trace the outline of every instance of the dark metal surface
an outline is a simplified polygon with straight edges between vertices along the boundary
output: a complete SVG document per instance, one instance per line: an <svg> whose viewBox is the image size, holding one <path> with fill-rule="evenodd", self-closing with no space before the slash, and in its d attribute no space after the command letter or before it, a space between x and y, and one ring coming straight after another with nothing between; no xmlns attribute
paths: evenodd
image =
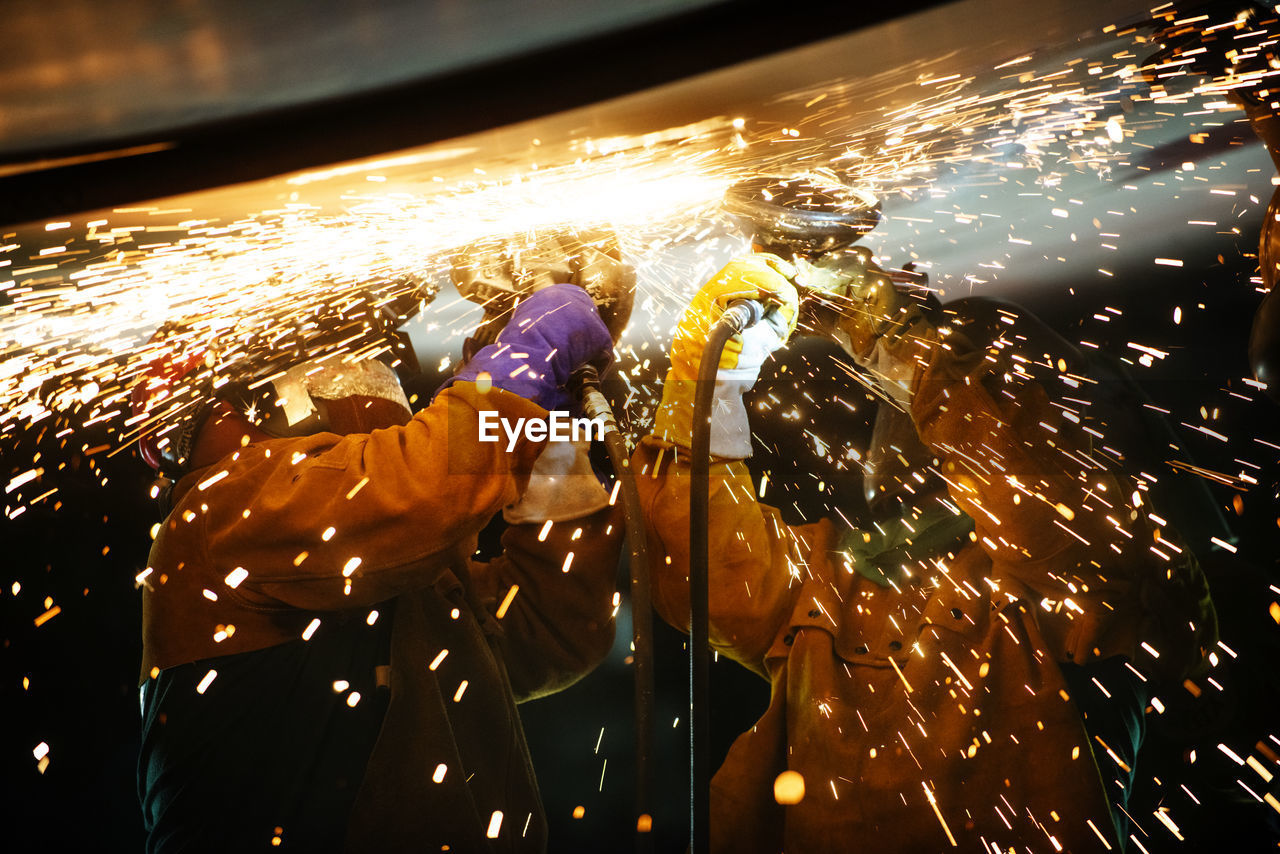
<svg viewBox="0 0 1280 854"><path fill-rule="evenodd" d="M198 126L451 74L724 4L726 0L634 0L620 4L589 0L127 0L53 0L49 2L6 2L0 29L0 92L4 93L4 121L0 123L0 157L80 146L104 146L115 140L170 133L176 128Z"/></svg>
<svg viewBox="0 0 1280 854"><path fill-rule="evenodd" d="M15 223L236 183L463 135L610 98L874 24L935 4L919 0L870 10L859 5L823 0L783 14L774 3L683 0L629 4L560 0L412 4L387 1L361 4L212 2L99 4L70 1L32 6L5 18L0 87L0 223Z"/></svg>

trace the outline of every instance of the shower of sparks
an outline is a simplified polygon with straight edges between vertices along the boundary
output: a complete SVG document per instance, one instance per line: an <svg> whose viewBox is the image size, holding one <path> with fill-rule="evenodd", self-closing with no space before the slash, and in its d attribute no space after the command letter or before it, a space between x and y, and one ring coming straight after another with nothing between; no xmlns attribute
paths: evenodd
<svg viewBox="0 0 1280 854"><path fill-rule="evenodd" d="M340 309L359 320L355 305L393 306L398 319L410 315L435 292L455 253L484 238L530 235L547 228L612 228L640 274L642 290L629 344L641 337L665 342L674 313L724 250L724 224L716 203L732 181L759 172L815 172L884 196L888 217L885 238L904 240L903 253L915 258L914 238L936 230L938 212L960 225L985 224L992 216L976 210L935 211L923 218L905 215L905 207L946 206L940 173L957 166L971 173L967 182L1016 181L1064 218L1072 207L1051 194L1065 171L1088 172L1104 179L1127 167L1164 122L1159 114L1130 116L1134 105L1178 104L1185 114L1212 115L1235 108L1222 98L1235 87L1257 84L1266 71L1253 71L1174 90L1172 83L1189 73L1178 64L1154 69L1154 88L1140 74L1150 50L1138 31L1111 28L1062 65L1038 64L1034 54L996 63L986 72L956 74L935 61L912 73L892 69L858 81L829 81L778 99L805 104L803 119L786 128L746 119L713 119L642 136L570 141L558 162L481 169L387 192L347 191L339 212L305 201L305 188L344 178L386 177L452 160L468 149L443 148L305 173L287 180L294 191L276 207L235 220L202 217L199 209L132 208L103 214L77 234L69 221L50 222L39 235L8 235L0 249L8 279L0 281L0 323L5 341L0 368L0 432L9 433L74 409L89 423L106 422L122 446L145 428L193 413L200 400L178 394L144 417L129 418L128 393L156 358L177 354L214 360L212 382L260 367L252 346L281 349ZM962 279L970 286L996 279L1009 260L1007 253ZM161 343L147 343L158 326L182 319L181 332ZM365 357L379 351L376 333L345 347ZM671 262L672 249L697 242L692 261ZM651 377L636 376L641 391L654 391ZM440 329L443 338L467 333Z"/></svg>
<svg viewBox="0 0 1280 854"><path fill-rule="evenodd" d="M1111 35L1091 49L1110 56L1040 70L1031 60L979 74L883 72L869 81L836 81L780 99L810 104L803 121L783 128L718 118L644 137L573 141L565 163L502 168L492 179L479 168L465 177L428 182L426 190L346 193L338 213L297 198L306 187L341 178L415 168L457 156L458 150L402 156L307 173L288 180L296 190L276 207L231 221L157 206L109 212L76 234L67 220L48 224L42 235L9 235L0 250L9 279L0 281L0 322L6 343L0 370L0 431L46 420L52 411L81 410L90 422L118 424L117 441L127 442L153 419L128 420L128 392L159 355L216 353L217 371L232 376L257 357L243 341L260 338L263 346L283 346L286 329L323 322L325 312L363 300L408 314L434 292L454 253L485 238L530 235L542 229L607 227L617 231L625 253L641 270L641 302L654 338L666 340L670 311L682 304L700 271L671 269L665 251L724 231L716 204L730 182L753 173L821 170L834 181L849 181L882 196L908 200L933 195L940 170L957 163L988 176L1035 174L1032 185L1047 189L1061 169L1089 170L1105 177L1128 162L1143 126L1126 121L1120 104L1174 98L1139 81L1140 45ZM159 325L180 318L185 324L177 340L147 344ZM1185 103L1218 102L1231 83L1201 86ZM956 213L956 222L978 222L982 212ZM189 413L195 402L184 399L170 406ZM890 222L901 202L886 201ZM867 91L879 93L871 104L858 100ZM180 414L161 409L156 419Z"/></svg>
<svg viewBox="0 0 1280 854"><path fill-rule="evenodd" d="M1178 251L1210 231L1246 251L1266 204L1226 156L1184 160L1172 169L1147 156L1168 141L1171 127L1194 148L1242 115L1233 93L1263 90L1280 71L1264 54L1277 39L1232 19L1177 26L1171 11L1163 24L1172 35L1217 34L1239 42L1218 74L1199 73L1192 51L1156 59L1151 27L1113 26L1071 46L993 58L989 68L956 72L941 58L852 80L825 81L776 99L801 113L784 126L751 117L718 117L653 134L543 145L538 163L469 163L465 174L448 165L475 150L442 147L288 177L277 205L235 218L157 204L0 234L0 450L5 450L4 513L11 519L56 495L49 460L8 454L37 432L75 443L77 429L105 428L107 444L79 447L85 456L127 448L145 429L192 415L214 390L235 379L259 379L302 352L354 359L380 356L393 346L390 332L408 322L424 324L443 349L472 330L441 318L456 298L437 294L469 247L495 240L529 241L545 230L612 231L640 279L635 312L619 349L636 430L648 430L661 389L662 353L690 293L745 242L718 208L726 188L748 175L805 173L820 183L855 185L882 198L885 221L867 240L886 270L916 262L941 297L993 293L1027 269L1049 270L1080 247L1134 259L1161 273L1198 266ZM990 356L1009 362L1004 396L1029 379L1041 382L1055 398L1056 423L1040 422L1045 456L1077 479L1066 491L1015 468L1019 461L947 447L957 466L929 465L898 483L911 496L929 498L925 474L949 487L932 512L954 518L962 509L981 523L966 541L1008 560L1028 552L1004 526L1002 513L1044 513L1045 526L1097 551L1152 554L1172 574L1187 547L1236 554L1240 545L1215 536L1203 543L1181 544L1149 498L1163 477L1193 476L1247 495L1280 447L1261 439L1235 447L1221 415L1260 399L1263 384L1245 377L1195 412L1175 412L1160 400L1131 406L1171 419L1201 438L1231 447L1232 464L1210 469L1174 457L1114 480L1105 472L1130 465L1133 430L1116 414L1115 387L1063 358L1019 352L1020 316L999 308ZM1013 603L1003 580L954 578L949 557L906 564L886 582L904 604L887 618L895 625L943 586L959 600ZM1037 609L1071 622L1106 602L1107 581L1093 564L1052 579L1063 595L1039 599ZM129 396L159 360L195 364L200 386L159 396L150 412L132 414ZM937 654L960 715L978 717L983 682L1000 665L969 662ZM1271 784L1280 740L1217 746L1258 789ZM1126 322L1123 309L1105 305L1070 341L1087 359L1102 351L1102 332ZM1181 232L1148 237L1142 212L1182 199L1196 209ZM1161 342L1127 341L1115 347L1127 369L1156 369L1179 355ZM916 700L939 685L908 681L927 654L918 644L902 665L889 655L896 689ZM861 472L866 460L845 454L840 439L807 431L815 454L844 471ZM1191 300L1162 313L1182 332L1194 327L1207 307ZM803 798L803 776L774 783L779 804ZM1223 688L1210 674L1182 684L1192 699ZM928 783L925 798L953 847L958 844ZM30 617L38 630L63 611L49 599ZM1057 440L1067 430L1091 436L1087 454ZM339 203L310 201L312 192L348 186ZM1119 287L1110 264L1097 268L1095 287ZM993 743L994 729L965 748L971 760ZM1183 832L1163 806L1154 816L1175 838ZM902 729L932 740L919 713ZM1154 640L1140 644L1152 662L1168 651ZM520 589L512 584L497 610L503 619ZM251 575L237 566L224 580L234 589ZM1112 746L1096 739L1115 766L1130 769ZM486 834L498 838L504 814L494 811ZM928 262L942 252L957 260L952 270ZM1179 808L1201 802L1182 784ZM1091 283L1071 281L1062 288L1073 297ZM341 574L354 576L362 558L350 557ZM441 649L427 665L436 672L449 653ZM196 689L203 694L218 674L211 669ZM309 641L321 624L314 618L300 636ZM1280 812L1273 793L1253 797ZM924 518L901 519L912 536ZM453 699L461 703L469 682L461 680ZM894 404L874 383L866 391ZM973 621L956 607L948 619ZM442 174L421 180L427 165ZM797 581L812 569L795 564Z"/></svg>

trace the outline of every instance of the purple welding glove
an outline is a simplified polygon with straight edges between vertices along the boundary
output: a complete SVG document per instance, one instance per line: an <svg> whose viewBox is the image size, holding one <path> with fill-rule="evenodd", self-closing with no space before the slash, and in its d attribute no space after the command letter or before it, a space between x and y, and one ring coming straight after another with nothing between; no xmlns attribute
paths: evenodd
<svg viewBox="0 0 1280 854"><path fill-rule="evenodd" d="M483 347L442 389L458 381L476 381L481 373L489 374L493 386L523 397L548 410L571 410L574 401L564 387L572 372L588 362L607 362L612 360L612 339L591 298L583 289L571 284L556 284L536 292L520 302L494 344Z"/></svg>

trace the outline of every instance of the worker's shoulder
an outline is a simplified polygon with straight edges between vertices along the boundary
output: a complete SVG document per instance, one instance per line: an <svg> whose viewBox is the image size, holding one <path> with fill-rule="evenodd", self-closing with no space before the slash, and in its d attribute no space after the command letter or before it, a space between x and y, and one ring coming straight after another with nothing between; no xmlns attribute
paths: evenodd
<svg viewBox="0 0 1280 854"><path fill-rule="evenodd" d="M753 252L740 255L729 261L721 271L721 275L746 280L791 280L797 275L794 265L778 256L763 252Z"/></svg>

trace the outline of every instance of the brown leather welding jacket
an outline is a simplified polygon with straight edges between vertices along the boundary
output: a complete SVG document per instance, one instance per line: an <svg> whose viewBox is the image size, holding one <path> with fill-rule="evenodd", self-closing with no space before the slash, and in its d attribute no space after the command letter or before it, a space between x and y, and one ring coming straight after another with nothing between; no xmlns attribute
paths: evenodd
<svg viewBox="0 0 1280 854"><path fill-rule="evenodd" d="M1006 359L955 334L940 344L930 328L919 351L910 411L920 437L936 456L952 501L975 521L973 534L908 567L909 575L890 587L856 572L840 550L856 532L828 521L789 528L775 509L759 503L746 467L739 461L713 462L710 489L710 626L712 647L770 680L772 700L756 725L737 739L712 782L711 839L716 852L929 852L959 850L1101 851L1117 847L1105 789L1082 722L1057 662L1085 663L1124 655L1152 680L1180 678L1217 636L1204 578L1186 550L1157 537L1145 506L1134 507L1132 482L1091 462L1085 439L1038 383L1016 378ZM688 460L685 450L649 436L633 459L648 519L657 611L676 627L688 626ZM788 769L803 776L803 799L784 807L775 795L775 779ZM782 801L796 798L794 779L780 791ZM1101 762L1113 761L1095 744Z"/></svg>
<svg viewBox="0 0 1280 854"><path fill-rule="evenodd" d="M522 441L509 453L505 443L477 443L480 411L494 410L503 418L546 417L544 409L497 388L482 394L472 383L456 383L403 427L346 436L327 434L255 443L179 482L174 509L156 536L143 598L143 681L154 671L218 656L261 650L305 637L313 621L365 620L372 607L391 602L390 698L349 822L346 850L536 851L545 848L545 821L515 703L564 688L598 664L612 645L612 594L622 531L609 509L551 526L513 525L504 533L504 554L484 564L474 559L478 534L497 512L517 499L543 443ZM506 813L495 831L494 811Z"/></svg>

